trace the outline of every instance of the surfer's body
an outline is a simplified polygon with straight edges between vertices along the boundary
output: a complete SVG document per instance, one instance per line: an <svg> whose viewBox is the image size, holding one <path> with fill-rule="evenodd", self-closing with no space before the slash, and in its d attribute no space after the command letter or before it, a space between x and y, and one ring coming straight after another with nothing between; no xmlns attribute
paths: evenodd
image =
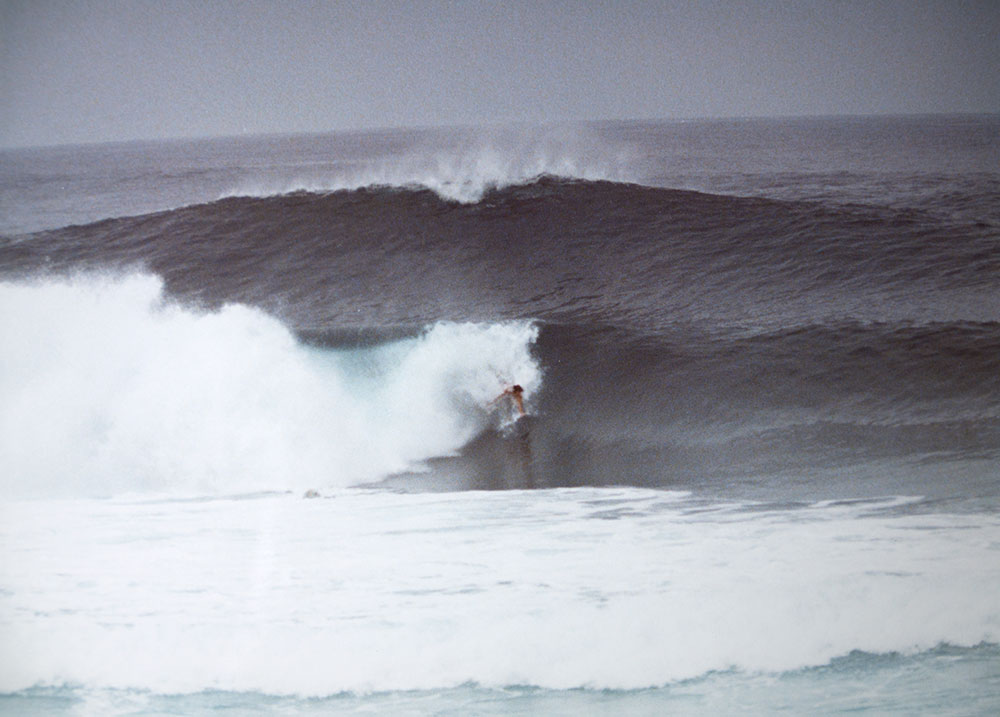
<svg viewBox="0 0 1000 717"><path fill-rule="evenodd" d="M507 389L489 404L491 405L495 404L505 398L509 398L519 417L526 415L523 397L523 389L519 384L515 384Z"/></svg>

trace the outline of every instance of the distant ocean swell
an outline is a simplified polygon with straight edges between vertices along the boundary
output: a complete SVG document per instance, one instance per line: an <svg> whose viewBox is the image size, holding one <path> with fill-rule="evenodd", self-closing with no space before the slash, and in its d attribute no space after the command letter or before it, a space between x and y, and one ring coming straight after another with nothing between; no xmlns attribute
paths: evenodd
<svg viewBox="0 0 1000 717"><path fill-rule="evenodd" d="M279 309L299 327L417 325L444 318L496 317L583 318L646 326L688 320L769 321L781 327L789 309L826 318L825 305L860 317L904 302L936 319L1000 317L1000 300L983 306L983 288L993 286L1000 269L995 233L988 223L946 221L930 212L727 197L625 184L544 178L485 193L476 204L456 204L428 190L376 187L320 194L300 193L262 198L232 198L139 217L114 219L4 240L0 247L0 262L6 274L84 266L143 266L164 277L171 292L213 302L238 301ZM949 307L955 317L932 315Z"/></svg>

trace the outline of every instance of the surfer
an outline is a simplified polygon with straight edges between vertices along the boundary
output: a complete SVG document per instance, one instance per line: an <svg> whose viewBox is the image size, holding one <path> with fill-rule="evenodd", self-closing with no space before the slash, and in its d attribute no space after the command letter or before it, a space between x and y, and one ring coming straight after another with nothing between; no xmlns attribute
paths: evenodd
<svg viewBox="0 0 1000 717"><path fill-rule="evenodd" d="M491 406L505 398L509 398L516 409L519 417L526 415L523 399L523 389L519 384L515 384L504 391L495 399L490 404Z"/></svg>
<svg viewBox="0 0 1000 717"><path fill-rule="evenodd" d="M513 423L503 425L499 430L501 455L507 456L505 468L501 471L504 481L508 482L508 487L516 487L531 488L535 487L531 440L532 418L524 408L523 386L515 384L505 390L490 403L491 406L505 400L511 408L511 413L516 413Z"/></svg>

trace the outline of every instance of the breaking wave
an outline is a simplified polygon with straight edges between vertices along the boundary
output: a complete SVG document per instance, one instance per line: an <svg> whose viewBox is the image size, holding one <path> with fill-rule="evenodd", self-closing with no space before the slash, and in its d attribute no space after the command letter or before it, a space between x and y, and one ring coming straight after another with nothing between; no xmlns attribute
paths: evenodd
<svg viewBox="0 0 1000 717"><path fill-rule="evenodd" d="M436 323L405 338L364 346L326 348L303 344L281 322L257 309L231 303L215 311L196 311L165 299L161 279L146 274L113 278L92 277L0 285L0 331L4 336L0 375L0 461L4 495L103 495L133 492L220 494L258 490L314 488L353 485L413 467L429 457L451 454L495 420L485 406L513 377L532 390L540 385L541 371L529 352L538 330L528 322L485 324Z"/></svg>

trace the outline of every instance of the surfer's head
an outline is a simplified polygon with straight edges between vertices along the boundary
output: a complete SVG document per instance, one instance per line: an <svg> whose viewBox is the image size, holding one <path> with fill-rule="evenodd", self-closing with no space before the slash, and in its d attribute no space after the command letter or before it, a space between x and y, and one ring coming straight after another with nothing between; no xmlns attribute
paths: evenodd
<svg viewBox="0 0 1000 717"><path fill-rule="evenodd" d="M518 394L523 392L523 388L519 385L516 384L512 386L511 391L514 393Z"/></svg>

